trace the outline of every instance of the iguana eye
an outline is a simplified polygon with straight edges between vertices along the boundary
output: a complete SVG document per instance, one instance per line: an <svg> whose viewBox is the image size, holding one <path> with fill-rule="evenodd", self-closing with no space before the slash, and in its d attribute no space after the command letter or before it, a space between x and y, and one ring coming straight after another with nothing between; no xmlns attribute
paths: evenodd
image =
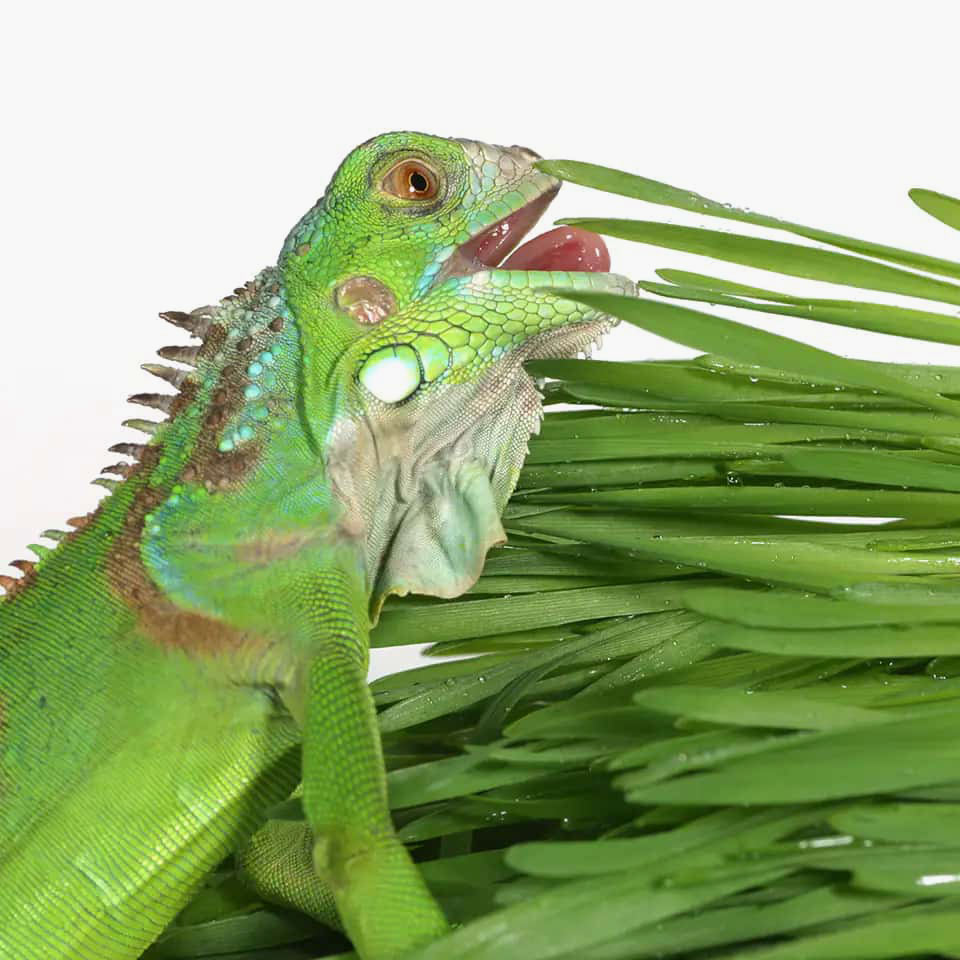
<svg viewBox="0 0 960 960"><path fill-rule="evenodd" d="M439 179L436 173L419 159L408 159L396 163L386 174L382 182L383 191L400 199L422 201L435 199L439 191Z"/></svg>

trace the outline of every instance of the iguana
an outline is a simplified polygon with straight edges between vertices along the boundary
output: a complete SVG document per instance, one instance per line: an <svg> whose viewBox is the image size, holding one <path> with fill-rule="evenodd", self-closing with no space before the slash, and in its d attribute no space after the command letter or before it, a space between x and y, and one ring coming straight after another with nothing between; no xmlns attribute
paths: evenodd
<svg viewBox="0 0 960 960"><path fill-rule="evenodd" d="M190 366L145 365L178 392L130 398L169 414L164 423L126 422L150 435L145 445L120 444L110 449L133 459L107 468L121 478L94 513L76 520L36 565L20 560L23 577L3 579L7 594L0 604L0 957L21 960L132 960L154 940L222 859L248 839L243 867L258 891L323 918L335 912L363 960L389 960L444 932L447 922L391 826L375 711L366 684L369 630L389 594L458 595L474 583L489 547L505 540L500 517L540 418L540 395L522 363L529 358L571 355L591 345L611 320L546 288L633 292L633 283L611 273L602 240L584 231L558 229L513 250L554 198L560 183L535 167L537 155L526 149L394 132L365 142L346 157L325 192L288 235L276 264L214 306L162 315L200 340L198 345L163 348L160 357ZM267 808L291 795L300 779L309 838L261 830Z"/></svg>

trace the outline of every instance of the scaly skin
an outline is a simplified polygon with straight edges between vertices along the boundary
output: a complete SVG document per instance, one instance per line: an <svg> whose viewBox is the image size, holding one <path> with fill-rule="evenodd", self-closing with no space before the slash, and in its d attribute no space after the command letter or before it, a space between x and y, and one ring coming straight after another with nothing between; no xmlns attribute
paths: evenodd
<svg viewBox="0 0 960 960"><path fill-rule="evenodd" d="M133 960L164 929L215 865L256 831L268 806L288 796L302 777L304 809L313 837L283 844L269 824L248 843L245 861L255 887L320 916L329 916L331 891L341 920L363 960L389 960L444 932L445 920L391 826L374 708L365 684L368 631L390 592L456 596L475 580L489 546L504 539L499 519L540 414L538 394L520 364L529 356L568 355L594 340L607 319L542 289L548 285L628 292L629 281L607 274L564 274L489 269L458 276L458 246L529 203L543 207L559 184L532 168L530 152L404 133L377 137L349 154L323 197L292 231L277 263L217 306L167 317L202 337L196 351L160 351L194 369L152 368L180 388L175 398L138 397L170 413L141 449L119 446L138 462L116 468L125 478L97 510L9 590L0 607L0 957L27 960ZM390 172L406 160L433 173L430 181ZM395 190L428 183L426 199Z"/></svg>

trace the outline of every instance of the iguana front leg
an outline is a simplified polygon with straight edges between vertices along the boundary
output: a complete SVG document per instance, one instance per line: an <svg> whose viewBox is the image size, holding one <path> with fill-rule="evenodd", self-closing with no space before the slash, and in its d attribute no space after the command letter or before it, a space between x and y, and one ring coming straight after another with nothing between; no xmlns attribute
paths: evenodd
<svg viewBox="0 0 960 960"><path fill-rule="evenodd" d="M305 586L298 598L310 636L312 655L298 674L287 698L292 713L303 725L303 807L314 836L313 860L319 879L331 889L343 926L363 960L391 960L445 932L447 923L407 851L396 836L390 816L382 752L374 705L366 682L369 625L364 591L350 578L337 571Z"/></svg>

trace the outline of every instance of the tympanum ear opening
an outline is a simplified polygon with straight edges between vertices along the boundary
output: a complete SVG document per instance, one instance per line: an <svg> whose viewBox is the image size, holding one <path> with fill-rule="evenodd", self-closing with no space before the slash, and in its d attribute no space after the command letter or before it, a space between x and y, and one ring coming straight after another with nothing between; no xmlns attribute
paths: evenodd
<svg viewBox="0 0 960 960"><path fill-rule="evenodd" d="M371 599L371 618L375 623L387 595L414 593L446 598L459 596L475 583L481 573L488 549L506 541L488 471L476 460L434 461L423 474L418 495L406 508L382 563Z"/></svg>
<svg viewBox="0 0 960 960"><path fill-rule="evenodd" d="M344 281L336 289L334 297L337 308L353 317L359 324L372 325L380 323L396 311L396 300L391 290L373 276L355 276Z"/></svg>

